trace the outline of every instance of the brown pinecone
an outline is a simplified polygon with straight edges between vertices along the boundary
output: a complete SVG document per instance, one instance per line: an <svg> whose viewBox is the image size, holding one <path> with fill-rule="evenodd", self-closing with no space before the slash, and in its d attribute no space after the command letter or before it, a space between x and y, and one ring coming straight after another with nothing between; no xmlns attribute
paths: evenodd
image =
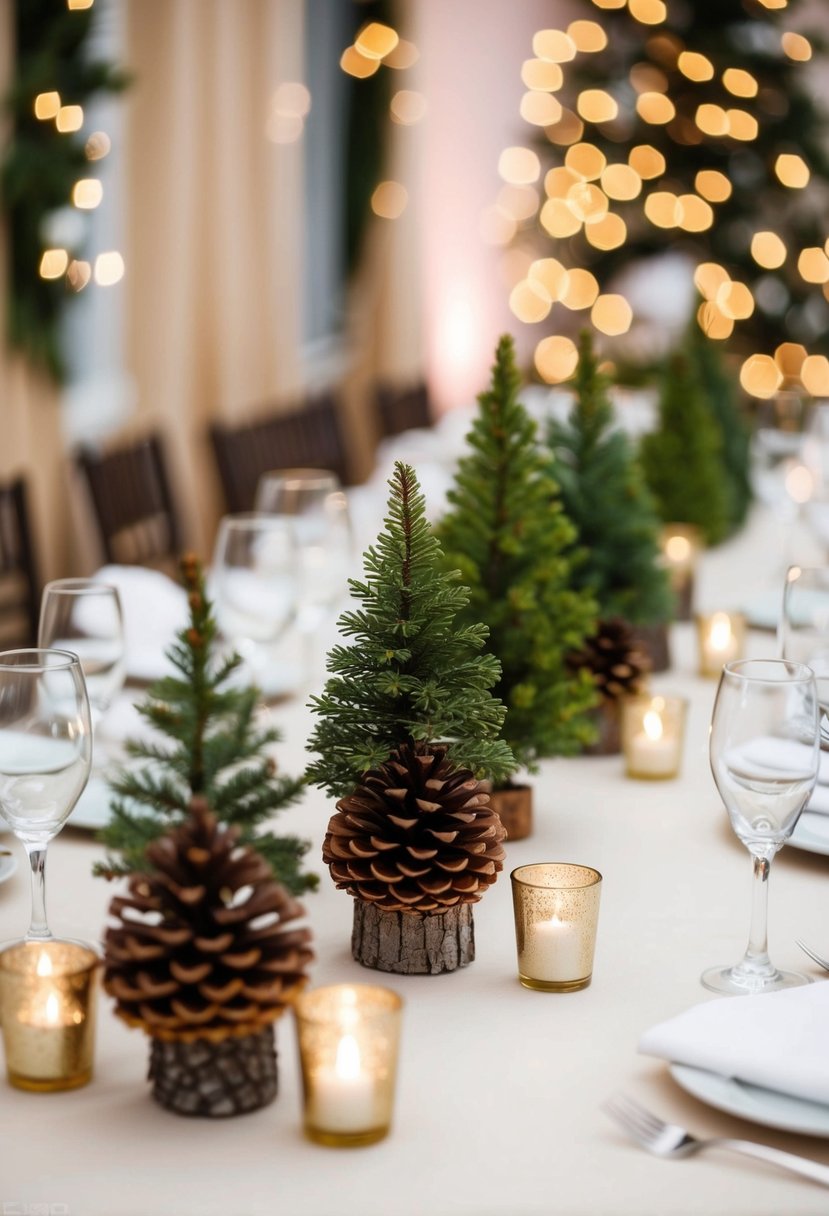
<svg viewBox="0 0 829 1216"><path fill-rule="evenodd" d="M306 981L305 970L313 955L309 947L310 929L289 924L305 914L302 906L274 877L268 863L252 848L238 845L239 829L220 825L203 798L192 798L188 820L147 846L149 872L130 875L127 895L113 898L109 912L119 923L105 932L104 988L116 1000L116 1013L131 1025L139 1026L152 1036L168 1040L208 1039L217 1042L228 1036L255 1033L277 1017Z"/></svg>
<svg viewBox="0 0 829 1216"><path fill-rule="evenodd" d="M469 770L457 768L447 759L444 746L430 749L402 746L382 765L367 772L354 792L338 801L323 844L323 857L338 887L387 911L432 913L460 904L477 902L503 867L505 834L497 813L491 808L489 794Z"/></svg>
<svg viewBox="0 0 829 1216"><path fill-rule="evenodd" d="M599 622L596 634L587 641L583 649L568 656L568 666L575 671L586 667L593 675L597 690L604 701L616 701L625 696L639 692L651 667L649 656L639 644L631 626L622 618L612 618Z"/></svg>

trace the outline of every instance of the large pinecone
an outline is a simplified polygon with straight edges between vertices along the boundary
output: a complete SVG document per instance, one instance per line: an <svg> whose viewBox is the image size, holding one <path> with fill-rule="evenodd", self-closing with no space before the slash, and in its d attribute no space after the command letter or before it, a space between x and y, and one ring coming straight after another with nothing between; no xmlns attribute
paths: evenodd
<svg viewBox="0 0 829 1216"><path fill-rule="evenodd" d="M651 668L650 658L638 642L631 626L622 618L612 618L600 622L595 635L587 640L583 649L568 656L568 665L573 672L586 667L593 676L597 690L603 701L617 701L621 698L641 691L645 679Z"/></svg>
<svg viewBox="0 0 829 1216"><path fill-rule="evenodd" d="M305 970L312 957L309 928L290 925L305 913L301 904L275 879L267 862L252 848L238 845L239 829L219 825L203 798L192 798L188 820L147 846L148 872L130 876L127 895L113 898L109 912L119 923L106 931L104 987L116 1002L116 1013L131 1025L140 1026L151 1036L169 1040L209 1039L217 1043L228 1036L256 1032L276 1018L306 981Z"/></svg>
<svg viewBox="0 0 829 1216"><path fill-rule="evenodd" d="M338 887L387 911L428 913L442 911L457 904L477 902L503 867L505 833L497 813L491 808L489 794L469 770L457 768L446 758L446 748L398 748L387 762L367 772L354 792L338 802L323 844L323 857Z"/></svg>

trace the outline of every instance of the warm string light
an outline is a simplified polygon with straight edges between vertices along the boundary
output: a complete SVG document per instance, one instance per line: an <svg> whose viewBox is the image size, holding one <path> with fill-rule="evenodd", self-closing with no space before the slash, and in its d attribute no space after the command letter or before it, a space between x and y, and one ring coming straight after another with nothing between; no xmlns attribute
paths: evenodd
<svg viewBox="0 0 829 1216"><path fill-rule="evenodd" d="M602 252L620 248L628 238L627 209L634 205L653 227L701 234L716 225L718 207L730 200L734 187L727 173L713 166L697 170L693 191L679 192L665 175L671 171L663 152L646 141L632 146L625 162L608 157L606 140L623 138L630 125L631 106L641 124L664 128L674 143L740 147L759 138L760 121L750 108L755 101L767 108L758 78L747 69L716 63L661 27L668 15L664 0L591 0L597 10L628 9L631 18L654 29L646 35L646 57L630 69L631 102L613 88L582 88L570 109L558 94L566 84L567 66L578 56L604 51L609 37L598 21L578 20L565 29L540 29L532 39L533 58L525 59L520 74L526 90L519 109L526 121L543 129L550 144L561 149L562 163L544 173L541 200L535 187L543 172L538 156L528 148L505 148L499 162L499 174L507 184L481 218L481 235L492 244L508 244L526 223L535 219L558 242L581 235L590 248ZM530 262L523 255L510 277L510 308L518 318L531 324L546 319L556 306L589 311L593 327L611 336L627 332L634 320L630 304L622 296L604 292L594 274L586 268L568 267L554 257ZM730 337L736 325L752 316L758 299L769 308L774 280L767 275L751 285L733 280L724 266L703 262L693 278L703 298L696 317L702 330L715 341ZM799 377L810 392L817 385L829 395L829 361L799 348L796 362L790 350L778 350L779 358L758 354L743 362L742 385L756 396L775 392L779 377ZM538 373L552 384L568 377L574 368L569 339L556 335L541 340L534 355ZM829 237L824 248L810 247L795 252L799 277L806 283L819 286L829 301ZM780 235L765 229L750 235L751 258L762 271L780 270L789 257ZM771 167L778 181L790 190L804 189L810 181L810 166L797 151L780 148ZM807 62L813 51L805 36L787 31L780 36L780 51L793 61ZM690 86L678 101L668 95L670 71L679 71ZM600 129L602 148L588 138L591 126ZM786 0L759 0L768 9L785 7ZM710 91L694 100L694 85L708 85Z"/></svg>

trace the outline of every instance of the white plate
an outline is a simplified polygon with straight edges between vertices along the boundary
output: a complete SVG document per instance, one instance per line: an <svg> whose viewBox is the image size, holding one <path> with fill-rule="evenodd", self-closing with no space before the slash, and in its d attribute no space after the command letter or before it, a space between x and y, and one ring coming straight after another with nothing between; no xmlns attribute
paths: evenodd
<svg viewBox="0 0 829 1216"><path fill-rule="evenodd" d="M829 1138L829 1106L763 1088L709 1071L685 1065L670 1064L669 1069L674 1080L688 1093L715 1108L759 1124L795 1133Z"/></svg>
<svg viewBox="0 0 829 1216"><path fill-rule="evenodd" d="M18 863L17 857L13 854L4 850L0 850L0 884L9 879L16 870Z"/></svg>
<svg viewBox="0 0 829 1216"><path fill-rule="evenodd" d="M787 844L801 850L829 856L829 815L815 812L803 811Z"/></svg>

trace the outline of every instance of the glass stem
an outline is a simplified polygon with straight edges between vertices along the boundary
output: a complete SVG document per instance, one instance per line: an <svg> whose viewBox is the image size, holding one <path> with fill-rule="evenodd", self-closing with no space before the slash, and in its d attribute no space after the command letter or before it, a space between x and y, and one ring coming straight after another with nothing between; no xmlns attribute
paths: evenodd
<svg viewBox="0 0 829 1216"><path fill-rule="evenodd" d="M45 940L53 937L47 925L45 878L46 846L31 845L26 842L25 846L29 859L31 870L32 909L30 926L27 935L27 939Z"/></svg>
<svg viewBox="0 0 829 1216"><path fill-rule="evenodd" d="M767 929L768 909L768 881L770 870L770 859L761 856L753 855L753 883L752 910L748 946L741 966L755 973L769 972L772 968L768 953Z"/></svg>

